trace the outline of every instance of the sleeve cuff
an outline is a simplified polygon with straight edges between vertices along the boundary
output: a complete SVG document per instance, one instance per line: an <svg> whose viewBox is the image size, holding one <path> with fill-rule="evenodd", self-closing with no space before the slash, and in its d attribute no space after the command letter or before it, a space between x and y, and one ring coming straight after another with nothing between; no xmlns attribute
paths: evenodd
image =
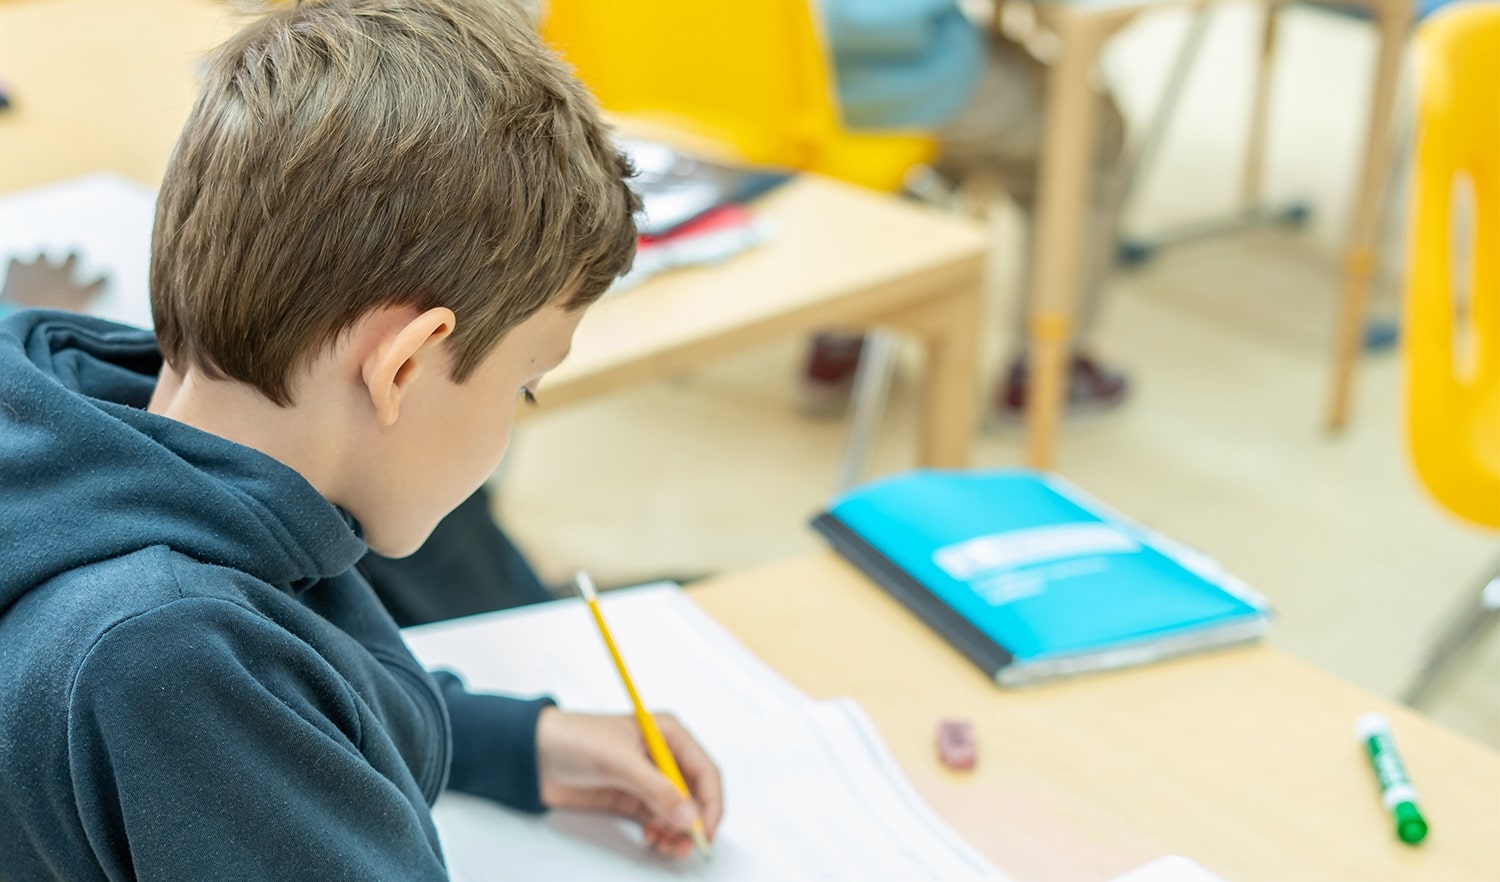
<svg viewBox="0 0 1500 882"><path fill-rule="evenodd" d="M450 716L452 728L452 747L448 789L487 798L522 811L540 813L547 809L540 800L536 745L537 720L542 710L556 703L550 698L522 699L468 692L456 675L437 671L433 676L437 680Z"/></svg>

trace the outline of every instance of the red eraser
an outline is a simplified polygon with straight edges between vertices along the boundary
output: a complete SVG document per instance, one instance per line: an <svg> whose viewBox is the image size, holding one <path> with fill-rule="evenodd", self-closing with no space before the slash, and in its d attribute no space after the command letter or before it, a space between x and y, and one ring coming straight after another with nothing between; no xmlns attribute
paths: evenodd
<svg viewBox="0 0 1500 882"><path fill-rule="evenodd" d="M944 719L939 722L937 729L936 746L939 759L947 767L957 770L970 770L975 767L977 760L977 743L972 725L969 721L958 719Z"/></svg>

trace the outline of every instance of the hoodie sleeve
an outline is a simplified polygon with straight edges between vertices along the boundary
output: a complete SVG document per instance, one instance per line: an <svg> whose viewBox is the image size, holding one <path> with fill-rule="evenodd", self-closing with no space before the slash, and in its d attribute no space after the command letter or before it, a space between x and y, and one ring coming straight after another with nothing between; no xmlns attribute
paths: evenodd
<svg viewBox="0 0 1500 882"><path fill-rule="evenodd" d="M382 775L365 753L402 763L382 731L362 731L361 708L350 688L314 651L262 617L226 601L188 597L120 622L97 641L79 668L70 696L68 726L70 769L80 820L106 876L146 881L262 879L377 882L446 879L440 848L423 798L410 775Z"/></svg>
<svg viewBox="0 0 1500 882"><path fill-rule="evenodd" d="M526 700L467 692L458 677L449 672L434 672L434 676L446 702L452 724L452 757L448 782L449 789L488 798L519 810L535 813L546 811L539 793L536 742L536 727L541 711L555 703L549 698Z"/></svg>

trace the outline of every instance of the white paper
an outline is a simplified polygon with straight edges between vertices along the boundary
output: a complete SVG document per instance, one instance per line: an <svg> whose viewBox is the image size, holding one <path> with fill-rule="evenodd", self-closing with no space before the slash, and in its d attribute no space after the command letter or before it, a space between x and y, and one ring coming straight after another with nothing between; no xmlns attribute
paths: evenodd
<svg viewBox="0 0 1500 882"><path fill-rule="evenodd" d="M463 879L549 879L644 880L678 876L715 882L762 880L865 880L869 882L999 880L1004 878L914 797L895 765L881 762L878 737L851 701L808 706L802 713L741 722L733 735L704 743L719 761L725 777L729 809L708 861L696 857L680 861L654 856L644 847L635 824L592 815L557 811L541 819L512 812L486 800L447 793L433 811L450 865Z"/></svg>
<svg viewBox="0 0 1500 882"><path fill-rule="evenodd" d="M1112 882L1226 882L1223 878L1210 872L1191 860L1180 856L1170 856L1161 858L1124 876L1119 877Z"/></svg>
<svg viewBox="0 0 1500 882"><path fill-rule="evenodd" d="M600 597L604 615L646 704L713 728L717 720L778 711L787 706L812 702L742 646L673 585L661 584L605 593ZM449 668L461 674L470 690L523 695L550 694L569 709L626 714L633 709L584 602L568 599L410 629L403 632L414 653L430 669Z"/></svg>
<svg viewBox="0 0 1500 882"><path fill-rule="evenodd" d="M115 174L99 173L0 197L0 273L11 257L29 260L43 254L58 262L72 252L79 254L78 280L87 282L105 274L109 280L88 313L144 328L151 327L149 296L150 245L156 198L154 190Z"/></svg>
<svg viewBox="0 0 1500 882"><path fill-rule="evenodd" d="M448 793L433 811L455 876L473 882L499 878L637 880L685 877L720 882L743 880L1001 880L1005 879L921 802L860 707L848 699L815 703L769 669L673 587L657 586L603 595L604 614L647 704L676 713L719 763L725 779L728 810L710 861L655 858L643 845L635 823L560 811L541 818L517 814L485 800ZM458 671L471 688L519 694L549 693L575 711L627 712L630 706L585 606L576 600L559 602L406 631L414 651L424 664Z"/></svg>

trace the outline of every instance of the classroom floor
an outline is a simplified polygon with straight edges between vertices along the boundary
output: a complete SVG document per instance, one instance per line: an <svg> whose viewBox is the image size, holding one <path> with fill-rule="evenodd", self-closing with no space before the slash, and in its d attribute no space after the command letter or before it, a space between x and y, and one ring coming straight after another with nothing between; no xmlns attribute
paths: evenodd
<svg viewBox="0 0 1500 882"><path fill-rule="evenodd" d="M1321 432L1338 242L1344 227L1375 42L1364 24L1295 8L1287 16L1272 123L1269 175L1271 196L1306 198L1316 213L1304 232L1264 231L1171 251L1145 269L1116 275L1097 340L1101 350L1131 369L1137 393L1125 412L1067 428L1060 452L1062 473L1121 511L1208 552L1270 596L1279 613L1275 645L1386 696L1401 689L1435 631L1500 559L1500 542L1447 517L1424 497L1407 466L1399 432L1398 362L1391 353L1364 360L1353 427L1340 439ZM821 547L804 524L829 493L844 438L842 422L806 420L796 412L793 385L802 346L791 340L670 380L547 415L544 382L541 415L518 431L501 483L502 517L548 578L561 582L574 567L589 567L605 585L664 575L689 578L772 561ZM1132 229L1149 230L1225 210L1235 201L1256 42L1256 7L1230 6L1218 13L1173 133L1127 219ZM1186 23L1182 14L1163 14L1129 28L1113 43L1105 67L1129 116L1141 120ZM1500 749L1500 635L1495 635L1435 697L1430 712L1451 726ZM1009 349L1016 289L1017 219L1006 209L995 220L996 252L987 379ZM877 454L878 472L897 471L913 462L913 383L898 381ZM974 451L979 466L1018 465L1022 457L1020 432L1003 427L984 433ZM1395 296L1385 294L1376 309L1392 315Z"/></svg>

